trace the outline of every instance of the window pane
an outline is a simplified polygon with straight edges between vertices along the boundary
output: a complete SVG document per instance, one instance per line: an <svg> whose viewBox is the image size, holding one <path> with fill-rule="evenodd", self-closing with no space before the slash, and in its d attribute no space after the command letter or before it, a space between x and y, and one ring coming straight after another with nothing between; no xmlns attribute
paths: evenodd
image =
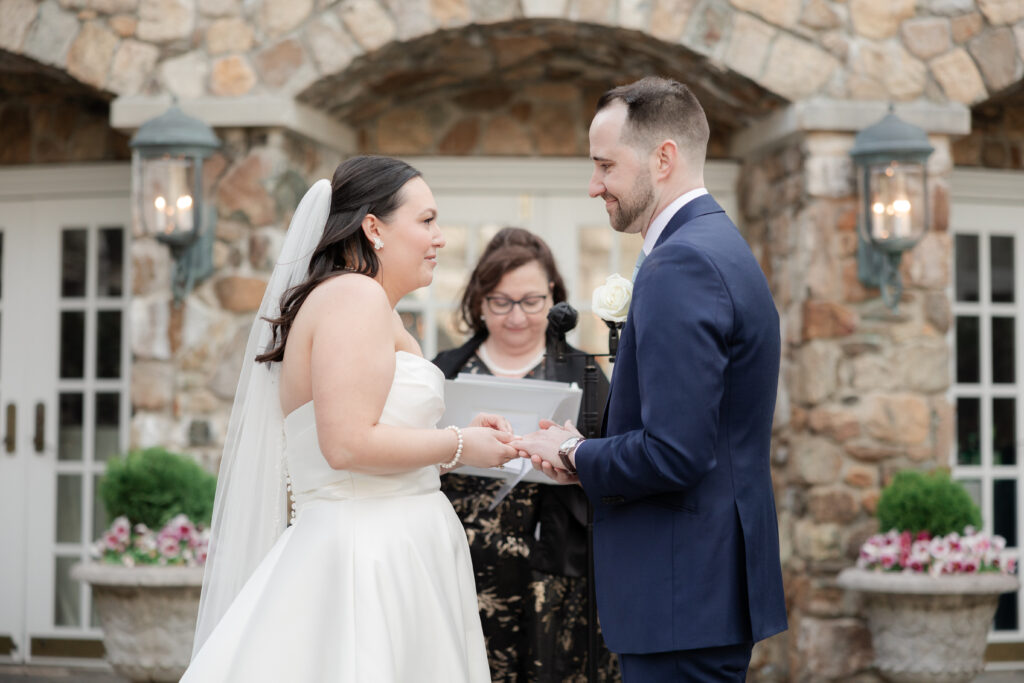
<svg viewBox="0 0 1024 683"><path fill-rule="evenodd" d="M981 481L973 479L966 479L960 481L960 482L971 498L973 502L981 508L982 503L981 488Z"/></svg>
<svg viewBox="0 0 1024 683"><path fill-rule="evenodd" d="M980 379L979 346L979 319L975 316L956 316L956 362L957 368L956 379L957 383L978 383Z"/></svg>
<svg viewBox="0 0 1024 683"><path fill-rule="evenodd" d="M58 460L82 460L84 417L83 408L84 404L82 394L76 393L63 393L59 395L58 436Z"/></svg>
<svg viewBox="0 0 1024 683"><path fill-rule="evenodd" d="M992 379L994 383L1015 383L1015 333L1014 329L1015 319L1007 317L992 317Z"/></svg>
<svg viewBox="0 0 1024 683"><path fill-rule="evenodd" d="M1014 252L1013 237L998 237L992 236L990 240L991 282L991 298L994 303L1009 303L1014 301Z"/></svg>
<svg viewBox="0 0 1024 683"><path fill-rule="evenodd" d="M980 399L959 397L957 401L957 464L962 465L981 465L980 441Z"/></svg>
<svg viewBox="0 0 1024 683"><path fill-rule="evenodd" d="M994 626L995 630L1016 630L1019 618L1018 609L1017 592L1006 593L999 596L998 607L994 619Z"/></svg>
<svg viewBox="0 0 1024 683"><path fill-rule="evenodd" d="M56 557L55 606L54 623L58 626L80 626L80 593L81 583L71 578L70 572L73 565L78 562L80 558L74 557Z"/></svg>
<svg viewBox="0 0 1024 683"><path fill-rule="evenodd" d="M122 337L121 320L121 311L115 310L113 311L98 311L97 319L96 377L101 378L119 378L121 374L121 341Z"/></svg>
<svg viewBox="0 0 1024 683"><path fill-rule="evenodd" d="M99 232L97 280L97 297L120 297L123 291L124 233L123 228L103 228Z"/></svg>
<svg viewBox="0 0 1024 683"><path fill-rule="evenodd" d="M993 530L995 534L1003 536L1006 540L1008 548L1017 546L1016 531L1016 480L994 480L993 485Z"/></svg>
<svg viewBox="0 0 1024 683"><path fill-rule="evenodd" d="M87 247L87 232L85 228L63 229L62 236L62 296L67 298L72 297L84 297L86 293Z"/></svg>
<svg viewBox="0 0 1024 683"><path fill-rule="evenodd" d="M1015 399L1009 398L995 398L993 402L993 464L998 465L1012 465L1016 463L1015 405Z"/></svg>
<svg viewBox="0 0 1024 683"><path fill-rule="evenodd" d="M82 476L78 474L60 474L57 479L56 524L56 539L58 543L77 543L82 541L81 535L82 491Z"/></svg>
<svg viewBox="0 0 1024 683"><path fill-rule="evenodd" d="M955 239L955 260L956 300L964 302L979 302L979 262L978 235L957 235Z"/></svg>
<svg viewBox="0 0 1024 683"><path fill-rule="evenodd" d="M103 533L107 528L110 522L107 517L105 508L99 494L99 490L102 480L102 475L95 475L93 478L93 512L92 537L88 540L93 541L101 537Z"/></svg>
<svg viewBox="0 0 1024 683"><path fill-rule="evenodd" d="M61 316L60 345L60 378L82 378L84 374L84 351L85 313L81 311L62 311Z"/></svg>
<svg viewBox="0 0 1024 683"><path fill-rule="evenodd" d="M120 393L98 393L95 398L95 407L96 411L95 420L94 459L101 462L119 453L120 447Z"/></svg>

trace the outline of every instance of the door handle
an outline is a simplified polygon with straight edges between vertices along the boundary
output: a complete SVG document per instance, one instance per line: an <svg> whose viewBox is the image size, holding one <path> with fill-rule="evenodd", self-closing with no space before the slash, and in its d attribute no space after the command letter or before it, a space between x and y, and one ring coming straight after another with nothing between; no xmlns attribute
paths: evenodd
<svg viewBox="0 0 1024 683"><path fill-rule="evenodd" d="M45 448L44 440L45 422L45 404L42 402L38 402L35 407L35 435L33 441L36 453L43 453Z"/></svg>
<svg viewBox="0 0 1024 683"><path fill-rule="evenodd" d="M6 409L6 433L4 437L4 446L7 453L14 453L17 441L16 438L17 423L16 418L16 407L14 403L9 403Z"/></svg>

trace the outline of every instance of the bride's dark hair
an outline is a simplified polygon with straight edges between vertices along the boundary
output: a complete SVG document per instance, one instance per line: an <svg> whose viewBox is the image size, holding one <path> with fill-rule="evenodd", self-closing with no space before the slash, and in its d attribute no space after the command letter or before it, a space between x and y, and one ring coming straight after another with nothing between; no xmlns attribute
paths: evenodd
<svg viewBox="0 0 1024 683"><path fill-rule="evenodd" d="M408 181L422 174L404 161L382 156L356 156L338 165L332 180L331 205L322 236L311 257L306 280L282 294L279 317L266 319L271 324L273 337L269 349L256 357L256 361L269 363L283 360L289 330L303 302L318 285L344 269L375 277L380 270L380 263L372 246L361 227L363 219L370 213L386 223L403 202L401 190Z"/></svg>

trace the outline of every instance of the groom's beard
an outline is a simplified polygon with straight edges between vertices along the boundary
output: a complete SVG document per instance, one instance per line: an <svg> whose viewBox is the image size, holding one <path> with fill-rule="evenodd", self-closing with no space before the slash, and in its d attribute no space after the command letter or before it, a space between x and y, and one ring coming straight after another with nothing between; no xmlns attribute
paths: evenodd
<svg viewBox="0 0 1024 683"><path fill-rule="evenodd" d="M631 234L642 232L644 226L641 222L654 200L653 188L649 173L645 173L637 177L634 187L628 196L616 197L616 208L609 216L611 225L616 232Z"/></svg>

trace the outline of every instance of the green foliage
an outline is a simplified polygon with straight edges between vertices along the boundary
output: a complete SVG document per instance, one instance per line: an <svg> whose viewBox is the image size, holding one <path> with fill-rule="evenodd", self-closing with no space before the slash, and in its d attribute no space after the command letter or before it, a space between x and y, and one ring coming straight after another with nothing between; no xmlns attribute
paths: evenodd
<svg viewBox="0 0 1024 683"><path fill-rule="evenodd" d="M99 493L110 520L124 514L132 524L142 523L153 529L160 529L173 516L183 513L196 523L209 524L212 512L217 477L205 471L193 458L173 453L159 447L149 449L132 451L121 457L108 460L106 473L100 484Z"/></svg>
<svg viewBox="0 0 1024 683"><path fill-rule="evenodd" d="M932 536L946 535L953 532L962 534L967 526L981 527L981 517L979 509L962 486L951 479L947 471L937 470L928 474L911 470L905 470L896 474L892 482L882 491L877 507L877 513L880 531L885 532L891 530L917 532L926 531Z"/></svg>

